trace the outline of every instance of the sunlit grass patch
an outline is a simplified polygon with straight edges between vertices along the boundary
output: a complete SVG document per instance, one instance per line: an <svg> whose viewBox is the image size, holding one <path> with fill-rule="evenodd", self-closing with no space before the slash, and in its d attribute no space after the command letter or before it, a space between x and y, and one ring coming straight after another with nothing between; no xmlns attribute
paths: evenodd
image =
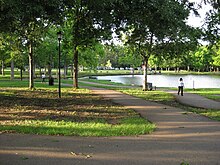
<svg viewBox="0 0 220 165"><path fill-rule="evenodd" d="M189 108L188 107L189 111L203 115L208 117L212 119L220 121L220 110L205 109L197 108Z"/></svg>
<svg viewBox="0 0 220 165"><path fill-rule="evenodd" d="M160 102L171 101L174 99L173 95L162 91L157 90L155 91L144 91L141 89L120 89L121 92L131 95L141 98L152 101Z"/></svg>
<svg viewBox="0 0 220 165"><path fill-rule="evenodd" d="M138 135L143 134L150 133L155 129L155 125L151 124L145 120L144 119L136 118L127 118L129 119L125 119L121 120L120 124L110 124L106 122L103 120L98 120L83 122L58 121L53 121L47 120L43 121L39 120L30 120L18 121L8 122L7 124L0 127L0 131L5 131L21 133L37 134L52 135L63 135L86 136L121 136Z"/></svg>

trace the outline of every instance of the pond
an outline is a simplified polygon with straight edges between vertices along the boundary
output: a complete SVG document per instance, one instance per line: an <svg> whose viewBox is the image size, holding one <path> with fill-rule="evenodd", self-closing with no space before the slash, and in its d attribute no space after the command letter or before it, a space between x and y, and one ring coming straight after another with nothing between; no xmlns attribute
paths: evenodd
<svg viewBox="0 0 220 165"><path fill-rule="evenodd" d="M153 83L153 86L160 87L177 87L179 78L182 77L184 81L184 84L186 88L220 88L220 77L216 76L204 75L148 75L148 82ZM97 76L97 79L100 80L110 80L113 82L117 82L125 84L143 85L143 75L119 75L117 76Z"/></svg>

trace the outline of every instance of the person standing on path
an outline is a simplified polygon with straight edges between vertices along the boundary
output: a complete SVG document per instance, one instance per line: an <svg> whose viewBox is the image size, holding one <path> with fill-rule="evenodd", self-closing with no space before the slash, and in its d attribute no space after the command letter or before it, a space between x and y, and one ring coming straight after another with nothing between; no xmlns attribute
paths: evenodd
<svg viewBox="0 0 220 165"><path fill-rule="evenodd" d="M178 92L178 96L180 92L182 97L183 95L183 89L184 85L183 80L182 78L179 79Z"/></svg>

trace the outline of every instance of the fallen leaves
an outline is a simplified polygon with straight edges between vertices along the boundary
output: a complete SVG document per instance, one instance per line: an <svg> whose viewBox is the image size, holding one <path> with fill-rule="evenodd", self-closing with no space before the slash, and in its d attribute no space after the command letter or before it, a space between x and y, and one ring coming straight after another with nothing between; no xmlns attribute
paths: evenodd
<svg viewBox="0 0 220 165"><path fill-rule="evenodd" d="M70 152L71 155L79 157L82 157L86 159L92 158L92 156L91 155L82 153Z"/></svg>

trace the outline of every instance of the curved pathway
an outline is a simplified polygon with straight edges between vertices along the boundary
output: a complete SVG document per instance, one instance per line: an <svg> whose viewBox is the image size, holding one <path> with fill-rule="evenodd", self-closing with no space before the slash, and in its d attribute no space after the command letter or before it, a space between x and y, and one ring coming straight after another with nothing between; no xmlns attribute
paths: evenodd
<svg viewBox="0 0 220 165"><path fill-rule="evenodd" d="M220 102L212 100L209 99L196 94L188 93L186 93L185 91L184 96L179 95L178 96L176 91L165 91L172 94L176 97L177 101L183 104L192 106L193 107L203 108L208 109L213 109L220 110Z"/></svg>
<svg viewBox="0 0 220 165"><path fill-rule="evenodd" d="M184 96L178 95L177 96L177 91L170 90L166 90L164 91L170 93L174 95L177 101L183 104L188 105L193 107L209 109L213 109L220 110L220 102L209 99L196 94L195 94L184 92ZM85 83L94 85L102 87L104 86L113 87L119 87L116 85L110 85L106 84L106 85L93 82L84 81L80 80L80 81ZM120 88L136 88L139 86L120 86Z"/></svg>

